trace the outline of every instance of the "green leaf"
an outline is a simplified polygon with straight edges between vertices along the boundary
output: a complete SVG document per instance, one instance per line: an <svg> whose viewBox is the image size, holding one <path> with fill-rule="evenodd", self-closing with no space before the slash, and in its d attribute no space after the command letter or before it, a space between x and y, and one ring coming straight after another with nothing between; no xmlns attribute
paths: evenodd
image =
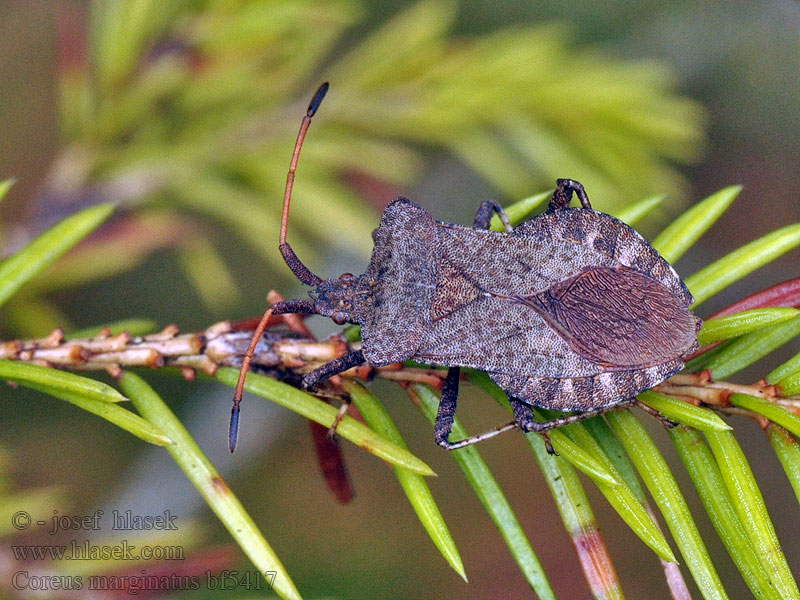
<svg viewBox="0 0 800 600"><path fill-rule="evenodd" d="M649 390L639 394L637 397L640 401L654 409L670 420L704 430L729 430L733 428L722 419L709 409L698 407L691 404L654 391Z"/></svg>
<svg viewBox="0 0 800 600"><path fill-rule="evenodd" d="M37 383L26 382L24 386L37 390L68 402L100 417L114 424L145 441L156 445L165 446L174 443L162 429L130 411L114 403L101 400L74 392Z"/></svg>
<svg viewBox="0 0 800 600"><path fill-rule="evenodd" d="M654 521L657 522L655 514L636 474L635 468L626 454L624 449L603 417L595 417L583 421L584 425L598 442L620 473L626 483ZM686 598L690 596L685 578L677 563L662 560L661 562L667 584L674 598Z"/></svg>
<svg viewBox="0 0 800 600"><path fill-rule="evenodd" d="M774 369L767 375L766 379L768 383L773 384L778 382L795 373L800 372L800 352L793 357L780 365Z"/></svg>
<svg viewBox="0 0 800 600"><path fill-rule="evenodd" d="M361 327L358 325L349 325L344 331L342 335L346 341L351 343L361 341Z"/></svg>
<svg viewBox="0 0 800 600"><path fill-rule="evenodd" d="M698 334L698 340L701 345L705 345L743 335L792 318L800 313L797 309L786 307L776 307L774 308L762 308L748 310L733 314L704 321L702 329Z"/></svg>
<svg viewBox="0 0 800 600"><path fill-rule="evenodd" d="M613 486L621 485L620 481L599 461L594 458L591 454L573 442L561 431L557 428L547 432L555 451L574 466L596 481L603 482ZM502 406L510 411L510 407L508 403L506 393L493 382L486 373L467 369L466 373L469 380L480 388L485 390ZM538 419L542 414L534 411Z"/></svg>
<svg viewBox="0 0 800 600"><path fill-rule="evenodd" d="M640 422L628 410L612 410L605 414L616 436L621 442L663 515L672 534L698 587L706 600L729 598L728 597L708 554L706 547L684 498L663 457Z"/></svg>
<svg viewBox="0 0 800 600"><path fill-rule="evenodd" d="M788 320L759 330L743 336L734 340L721 351L717 353L705 364L705 368L710 369L714 378L718 380L724 379L755 362L800 334L800 315Z"/></svg>
<svg viewBox="0 0 800 600"><path fill-rule="evenodd" d="M526 435L525 437L538 463L553 497L567 531L571 538L586 578L595 598L602 600L623 599L624 595L607 547L601 534L590 504L577 473L570 463L559 456L549 454L541 435Z"/></svg>
<svg viewBox="0 0 800 600"><path fill-rule="evenodd" d="M688 372L692 372L696 373L704 370L711 361L725 350L737 340L729 340L723 342L716 346L709 349L689 360L685 362L685 370Z"/></svg>
<svg viewBox="0 0 800 600"><path fill-rule="evenodd" d="M800 418L781 407L773 403L758 397L741 393L735 393L730 396L729 401L734 405L764 416L770 420L786 429L795 435L800 435Z"/></svg>
<svg viewBox="0 0 800 600"><path fill-rule="evenodd" d="M542 567L532 548L528 539L507 500L476 446L472 445L450 453L463 472L468 482L473 489L500 532L508 547L527 580L540 599L545 600L556 599ZM413 384L409 387L419 400L422 412L431 423L435 422L439 399L429 387L418 384ZM452 433L456 438L463 439L469 435L457 419L453 425Z"/></svg>
<svg viewBox="0 0 800 600"><path fill-rule="evenodd" d="M602 460L596 459L591 450L585 448L571 439L559 428L548 431L548 436L555 452L566 459L574 466L598 483L602 483L612 486L619 486L623 485L619 478L608 467Z"/></svg>
<svg viewBox="0 0 800 600"><path fill-rule="evenodd" d="M108 218L113 211L113 206L104 204L86 209L65 219L35 239L23 249L6 259L0 266L0 306L4 303L25 283L52 263Z"/></svg>
<svg viewBox="0 0 800 600"><path fill-rule="evenodd" d="M614 216L625 223L632 226L642 218L646 216L666 199L666 195L659 195L646 198L617 210L613 212Z"/></svg>
<svg viewBox="0 0 800 600"><path fill-rule="evenodd" d="M622 518L640 538L661 558L669 562L676 562L675 557L658 526L651 517L634 491L625 483L615 486L611 486L600 481L595 481L599 489ZM610 459L597 441L582 423L575 423L559 428L566 431L568 436L587 452L596 457L614 476L619 482L624 482L623 476L617 471L615 463Z"/></svg>
<svg viewBox="0 0 800 600"><path fill-rule="evenodd" d="M594 457L591 471L584 471L587 475L597 473L607 473L608 476L593 478L595 483L620 516L642 540L663 559L674 562L675 558L663 535L634 494L624 483L613 464L596 444L584 438L581 444L573 442L562 429L566 430L579 431L583 428L572 425L551 430L548 435L558 455L578 468L585 465L584 456ZM484 373L479 371L466 370L468 379L486 391L507 408L509 408L504 392ZM527 438L540 437L536 433L525 434ZM609 476L614 484L607 483ZM562 436L569 443L561 442Z"/></svg>
<svg viewBox="0 0 800 600"><path fill-rule="evenodd" d="M750 589L759 600L782 600L771 585L764 569L759 561L755 551L733 506L733 501L726 487L717 464L710 450L697 431L684 425L670 429L670 436L696 488L706 510L719 536Z"/></svg>
<svg viewBox="0 0 800 600"><path fill-rule="evenodd" d="M795 436L791 434L785 429L773 423L767 426L767 433L773 448L781 463L793 489L798 502L800 502L800 444Z"/></svg>
<svg viewBox="0 0 800 600"><path fill-rule="evenodd" d="M777 384L784 395L795 395L800 394L800 370L780 380Z"/></svg>
<svg viewBox="0 0 800 600"><path fill-rule="evenodd" d="M725 188L711 195L688 210L675 220L651 243L669 263L675 263L725 211L742 190L742 186L736 185Z"/></svg>
<svg viewBox="0 0 800 600"><path fill-rule="evenodd" d="M685 282L695 299L694 308L706 300L756 269L800 245L800 223L784 227L762 237L732 252L702 269L688 278Z"/></svg>
<svg viewBox="0 0 800 600"><path fill-rule="evenodd" d="M269 377L249 372L245 385L245 390L274 402L326 427L331 427L337 416L337 409L307 393ZM422 475L436 475L430 467L407 450L391 442L349 416L345 416L337 426L336 433L384 460ZM234 387L238 380L239 370L223 366L217 372L214 378L225 384Z"/></svg>
<svg viewBox="0 0 800 600"><path fill-rule="evenodd" d="M587 419L582 422L584 426L592 435L619 473L623 480L642 504L647 504L647 498L638 478L634 467L623 448L606 421L602 416Z"/></svg>
<svg viewBox="0 0 800 600"><path fill-rule="evenodd" d="M106 384L95 380L52 368L31 364L2 359L0 363L0 379L14 381L26 387L30 384L40 385L108 403L120 402L127 400L117 390Z"/></svg>
<svg viewBox="0 0 800 600"><path fill-rule="evenodd" d="M273 585L276 592L284 599L300 600L300 595L282 564L238 499L180 421L159 396L146 382L128 370L120 377L120 385L144 418L159 425L175 443L166 447L167 450L261 574L270 571L277 572Z"/></svg>
<svg viewBox="0 0 800 600"><path fill-rule="evenodd" d="M467 579L462 560L444 519L423 476L400 467L393 466L395 474L419 519L434 544L451 567L467 582ZM378 399L360 384L346 379L343 385L365 422L377 433L402 448L408 448L400 432Z"/></svg>
<svg viewBox="0 0 800 600"><path fill-rule="evenodd" d="M766 508L764 501L744 453L731 432L722 432L706 431L705 435L719 467L721 475L731 497L736 499L733 505L749 539L770 580L782 599L787 600L800 598L800 593L792 576Z"/></svg>

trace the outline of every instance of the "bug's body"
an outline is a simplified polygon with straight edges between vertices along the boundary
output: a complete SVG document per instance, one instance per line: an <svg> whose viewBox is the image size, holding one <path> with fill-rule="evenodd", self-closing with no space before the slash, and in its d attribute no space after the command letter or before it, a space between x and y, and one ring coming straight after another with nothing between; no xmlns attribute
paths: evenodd
<svg viewBox="0 0 800 600"><path fill-rule="evenodd" d="M365 361L376 367L407 360L448 367L435 428L436 442L448 449L458 448L518 425L523 431L541 431L590 416L631 399L640 391L653 387L683 367L682 358L696 349L700 321L690 312L691 294L671 266L635 230L609 215L593 210L581 183L562 178L546 212L512 229L499 205L488 201L480 204L473 228L436 221L425 209L402 197L387 207L373 236L375 244L369 266L363 275L344 274L337 279L322 280L302 264L286 241L291 191L300 148L309 124L328 87L325 83L314 97L301 126L287 180L279 247L289 267L301 281L316 288L310 301L297 300L277 303L265 313L244 359L232 411L230 447L235 447L240 397L253 351L272 313L312 313L330 317L337 323L353 322L362 326L363 348L325 364L303 377L306 389ZM456 405L461 366L485 370L507 393L516 421L492 432L454 443L449 441ZM535 419L531 406L579 413L542 423ZM492 211L497 212L507 229L503 233L488 230ZM573 192L577 193L583 208L569 208Z"/></svg>
<svg viewBox="0 0 800 600"><path fill-rule="evenodd" d="M673 268L633 229L606 214L583 208L557 210L529 220L508 234L435 221L427 211L403 197L388 206L374 235L375 248L366 274L351 279L326 281L315 296L315 310L322 315L343 314L346 320L362 325L363 358L375 367L410 359L432 365L483 369L510 394L535 406L562 410L584 410L600 406L610 406L656 384L683 367L680 357L697 349L696 318L687 310L693 299Z"/></svg>

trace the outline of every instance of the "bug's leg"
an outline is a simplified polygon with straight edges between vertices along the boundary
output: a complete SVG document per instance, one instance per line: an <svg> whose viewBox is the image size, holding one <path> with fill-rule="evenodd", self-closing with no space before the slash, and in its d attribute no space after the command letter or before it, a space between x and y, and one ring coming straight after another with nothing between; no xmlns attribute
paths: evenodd
<svg viewBox="0 0 800 600"><path fill-rule="evenodd" d="M447 450L455 450L496 436L517 427L517 422L511 422L493 430L454 442L448 441L454 420L457 402L460 368L456 367L451 367L444 382L439 406L435 423L435 429L434 434L436 443Z"/></svg>
<svg viewBox="0 0 800 600"><path fill-rule="evenodd" d="M336 438L336 431L339 425L346 414L349 408L351 403L351 399L349 397L345 397L341 406L340 406L336 416L332 424L328 430L328 436L335 440Z"/></svg>
<svg viewBox="0 0 800 600"><path fill-rule="evenodd" d="M592 208L588 197L582 184L574 180L568 179L557 179L557 187L549 203L547 212L566 209L569 207L573 192L576 193L583 207L588 209Z"/></svg>
<svg viewBox="0 0 800 600"><path fill-rule="evenodd" d="M547 421L541 422L535 420L530 406L522 400L509 396L509 400L513 409L521 429L525 432L533 432L542 433L561 426L580 421L599 415L613 408L623 407L634 402L635 398L628 399L610 406L603 406L594 408L583 412L570 414ZM521 416L522 420L518 420Z"/></svg>
<svg viewBox="0 0 800 600"><path fill-rule="evenodd" d="M322 381L365 362L362 350L358 350L344 355L321 366L308 373L303 377L302 386L305 389L311 389Z"/></svg>
<svg viewBox="0 0 800 600"><path fill-rule="evenodd" d="M664 426L669 429L676 427L679 424L668 419L657 410L645 404L637 399L634 399L634 403L642 410L658 420Z"/></svg>
<svg viewBox="0 0 800 600"><path fill-rule="evenodd" d="M512 227L503 209L498 203L491 200L485 200L481 202L474 218L473 227L477 229L488 230L490 227L492 213L496 211L507 233L512 233Z"/></svg>
<svg viewBox="0 0 800 600"><path fill-rule="evenodd" d="M537 423L534 414L530 405L509 395L509 400L516 422L522 431L527 433L533 431ZM550 438L546 432L539 432L544 441L548 454L555 455L556 453L552 445Z"/></svg>
<svg viewBox="0 0 800 600"><path fill-rule="evenodd" d="M362 350L358 350L347 354L322 365L304 376L301 384L304 389L308 390L312 388L322 381L365 362ZM344 417L349 407L350 403L348 398L340 408L328 432L329 438L334 438L336 430L339 424Z"/></svg>
<svg viewBox="0 0 800 600"><path fill-rule="evenodd" d="M450 367L444 381L441 396L434 427L434 436L436 443L444 448L450 449L449 435L453 425L457 405L457 401L460 373L460 367Z"/></svg>

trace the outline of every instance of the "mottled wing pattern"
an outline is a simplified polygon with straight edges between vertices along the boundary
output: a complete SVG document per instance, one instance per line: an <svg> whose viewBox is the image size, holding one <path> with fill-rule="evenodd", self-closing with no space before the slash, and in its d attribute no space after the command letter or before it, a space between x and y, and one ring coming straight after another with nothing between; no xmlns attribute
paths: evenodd
<svg viewBox="0 0 800 600"><path fill-rule="evenodd" d="M469 299L433 321L423 337L414 357L417 361L437 365L470 367L492 372L503 372L515 375L557 376L562 375L587 375L599 372L598 366L575 352L560 335L555 334L539 314L524 304L475 291L466 295Z"/></svg>

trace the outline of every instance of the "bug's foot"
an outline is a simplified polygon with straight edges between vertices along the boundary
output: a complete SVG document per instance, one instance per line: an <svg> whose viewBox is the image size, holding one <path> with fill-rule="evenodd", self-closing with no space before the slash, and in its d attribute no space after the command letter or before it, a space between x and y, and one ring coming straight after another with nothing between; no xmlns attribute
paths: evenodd
<svg viewBox="0 0 800 600"><path fill-rule="evenodd" d="M658 420L665 428L670 429L677 427L678 423L670 420L667 418L657 410L638 400L638 399L634 402L637 406Z"/></svg>
<svg viewBox="0 0 800 600"><path fill-rule="evenodd" d="M551 441L548 434L545 432L541 432L540 434L544 441L546 450L549 455L557 456L558 454L554 449Z"/></svg>
<svg viewBox="0 0 800 600"><path fill-rule="evenodd" d="M332 440L337 440L336 431L339 425L346 414L348 410L350 405L349 401L345 401L340 407L334 420L334 421L328 431L328 435Z"/></svg>

